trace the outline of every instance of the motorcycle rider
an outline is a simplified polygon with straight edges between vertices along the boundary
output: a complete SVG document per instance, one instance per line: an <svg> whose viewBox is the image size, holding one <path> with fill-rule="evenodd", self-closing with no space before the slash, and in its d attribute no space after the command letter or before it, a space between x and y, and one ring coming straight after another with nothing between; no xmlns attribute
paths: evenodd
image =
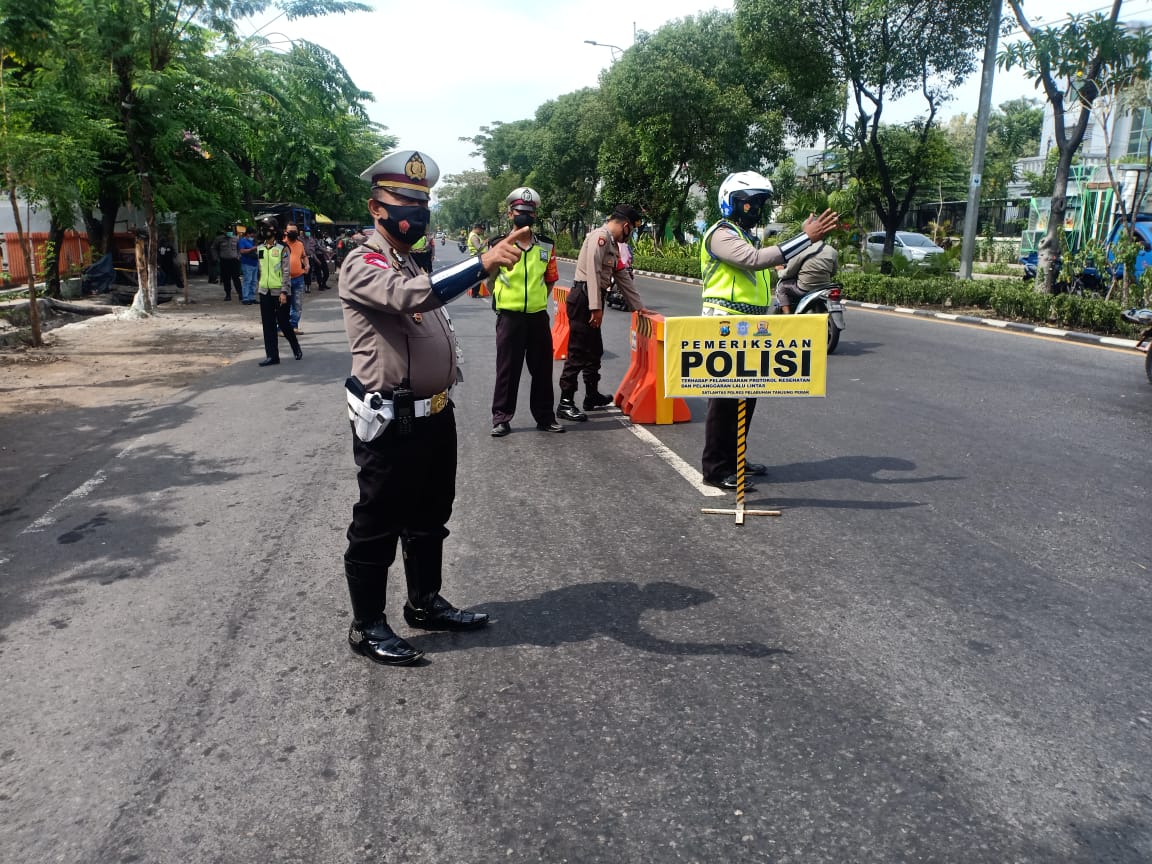
<svg viewBox="0 0 1152 864"><path fill-rule="evenodd" d="M777 245L761 248L759 239L751 233L767 212L767 205L773 191L770 181L754 170L728 174L718 190L718 201L722 218L707 229L701 244L703 316L766 315L768 310L770 290L769 269L781 264L787 264L814 243L821 241L837 224L838 214L828 209L819 216L812 215L802 224L802 233ZM738 399L710 399L705 424L705 441L702 456L702 474L705 482L727 490L737 490ZM756 463L746 463L746 473L758 476L766 474L766 466ZM751 420L757 400L748 399L747 404L747 423Z"/></svg>
<svg viewBox="0 0 1152 864"><path fill-rule="evenodd" d="M779 278L774 293L774 297L783 314L791 314L793 302L797 302L810 292L827 288L834 281L838 268L838 250L825 240L821 240L799 254L779 271Z"/></svg>

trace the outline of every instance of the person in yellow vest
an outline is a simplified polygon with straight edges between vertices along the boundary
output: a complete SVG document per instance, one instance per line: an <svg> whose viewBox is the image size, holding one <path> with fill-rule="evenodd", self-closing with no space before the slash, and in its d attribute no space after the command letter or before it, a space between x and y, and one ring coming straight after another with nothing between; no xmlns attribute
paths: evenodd
<svg viewBox="0 0 1152 864"><path fill-rule="evenodd" d="M266 357L259 365L263 367L280 363L276 330L278 326L289 344L297 361L302 358L302 352L290 321L290 309L293 287L290 272L289 249L278 241L279 234L277 223L272 219L265 219L261 224L262 243L257 248L258 273L257 284Z"/></svg>
<svg viewBox="0 0 1152 864"><path fill-rule="evenodd" d="M484 228L483 223L477 222L473 226L466 239L467 252L469 256L482 255L489 243L484 236ZM481 285L479 284L472 288L471 293L471 297L476 298L481 296Z"/></svg>
<svg viewBox="0 0 1152 864"><path fill-rule="evenodd" d="M521 371L526 362L531 379L530 409L539 431L563 433L565 428L557 423L553 408L552 361L552 341L547 306L549 293L559 278L553 240L533 232L530 245L520 244L524 254L514 265L499 268L492 280L493 304L497 314L496 331L496 377L492 406L492 437L505 437L511 430L510 423L515 413ZM528 187L519 187L507 195L508 215L515 229L534 225L540 199L538 193ZM491 242L499 244L501 237Z"/></svg>
<svg viewBox="0 0 1152 864"><path fill-rule="evenodd" d="M410 254L416 264L426 273L430 273L432 269L433 257L433 247L428 235L425 234L411 247Z"/></svg>
<svg viewBox="0 0 1152 864"><path fill-rule="evenodd" d="M766 315L771 301L770 269L787 263L830 232L837 224L838 214L830 210L811 216L803 223L801 233L777 245L761 248L759 241L751 232L760 224L773 190L770 181L757 172L745 171L727 175L719 188L718 201L722 218L706 231L701 243L700 256L703 290L703 316ZM702 461L702 475L706 483L728 490L737 489L738 399L710 399L708 405ZM756 463L745 463L746 475L761 476L767 473L766 466ZM757 400L748 399L746 421L750 422Z"/></svg>

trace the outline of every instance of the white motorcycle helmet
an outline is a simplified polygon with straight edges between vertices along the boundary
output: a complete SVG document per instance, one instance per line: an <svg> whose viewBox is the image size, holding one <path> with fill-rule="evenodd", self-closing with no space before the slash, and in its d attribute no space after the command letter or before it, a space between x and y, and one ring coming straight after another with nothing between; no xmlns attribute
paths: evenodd
<svg viewBox="0 0 1152 864"><path fill-rule="evenodd" d="M760 214L765 202L774 193L770 180L757 172L751 170L729 174L721 184L718 193L718 202L721 214L725 218L733 218L745 228L759 221Z"/></svg>

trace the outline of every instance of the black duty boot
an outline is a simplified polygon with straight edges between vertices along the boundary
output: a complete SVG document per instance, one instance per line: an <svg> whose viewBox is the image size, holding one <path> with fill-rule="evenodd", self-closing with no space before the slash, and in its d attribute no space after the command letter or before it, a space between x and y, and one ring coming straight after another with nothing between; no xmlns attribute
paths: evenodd
<svg viewBox="0 0 1152 864"><path fill-rule="evenodd" d="M583 407L584 411L588 411L602 409L612 405L614 400L613 397L596 392L592 393L586 395L583 401Z"/></svg>
<svg viewBox="0 0 1152 864"><path fill-rule="evenodd" d="M406 603L403 610L405 621L412 627L428 630L446 630L457 631L477 629L486 626L489 620L488 614L461 610L455 607L437 593L429 601L425 601L422 608L416 608Z"/></svg>
<svg viewBox="0 0 1152 864"><path fill-rule="evenodd" d="M345 559L345 569L353 612L353 620L348 633L349 646L353 651L383 665L408 665L420 659L423 653L395 634L388 624L384 613L387 579L387 569Z"/></svg>
<svg viewBox="0 0 1152 864"><path fill-rule="evenodd" d="M576 422L586 422L589 418L575 405L573 397L562 397L557 408L556 415L561 419Z"/></svg>
<svg viewBox="0 0 1152 864"><path fill-rule="evenodd" d="M442 582L442 559L443 537L408 538L403 544L404 564L408 587L408 600L403 609L404 620L412 627L428 630L470 630L485 626L490 618L487 614L459 610L442 597L439 592Z"/></svg>

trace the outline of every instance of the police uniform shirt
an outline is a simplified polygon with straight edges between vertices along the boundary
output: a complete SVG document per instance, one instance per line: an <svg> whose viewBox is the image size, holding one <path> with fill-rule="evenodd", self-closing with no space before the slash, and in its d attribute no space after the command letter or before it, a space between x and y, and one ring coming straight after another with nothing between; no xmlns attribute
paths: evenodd
<svg viewBox="0 0 1152 864"><path fill-rule="evenodd" d="M346 331L352 355L352 373L369 392L392 393L406 376L416 399L425 399L448 389L456 381L456 353L454 336L440 300L433 291L430 279L409 256L400 257L378 233L365 243L351 250L345 260L338 285Z"/></svg>
<svg viewBox="0 0 1152 864"><path fill-rule="evenodd" d="M787 267L781 274L781 279L796 279L799 287L808 290L826 286L834 280L838 270L838 251L825 241L820 241L789 261Z"/></svg>
<svg viewBox="0 0 1152 864"><path fill-rule="evenodd" d="M734 227L724 224L712 232L708 240L708 250L716 259L744 270L759 271L785 263L785 257L779 246L757 247L744 238Z"/></svg>
<svg viewBox="0 0 1152 864"><path fill-rule="evenodd" d="M599 310L603 308L603 299L615 273L617 284L627 301L630 309L638 310L644 307L634 287L631 273L626 269L616 270L619 253L618 245L606 226L601 226L587 234L579 254L574 280L587 282L588 305L590 310Z"/></svg>

